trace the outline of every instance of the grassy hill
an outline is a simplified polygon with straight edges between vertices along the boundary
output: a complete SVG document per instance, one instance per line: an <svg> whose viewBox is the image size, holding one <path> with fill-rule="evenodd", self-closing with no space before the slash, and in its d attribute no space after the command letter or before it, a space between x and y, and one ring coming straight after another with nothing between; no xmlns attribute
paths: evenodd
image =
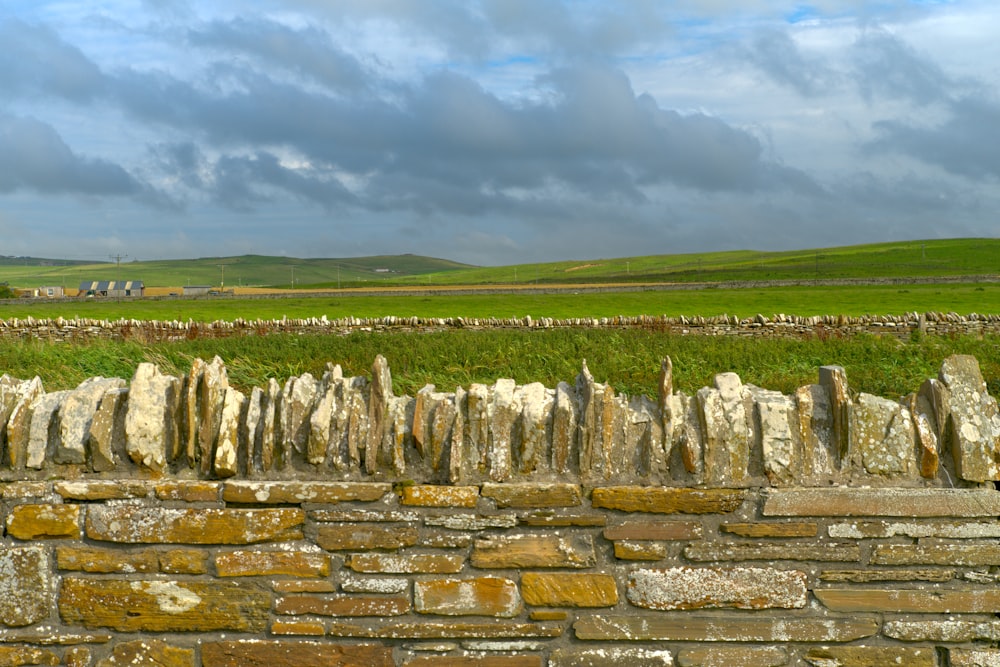
<svg viewBox="0 0 1000 667"><path fill-rule="evenodd" d="M447 260L407 254L349 258L309 259L255 255L159 261L84 264L70 261L23 258L0 258L0 279L20 288L56 284L75 289L82 280L142 280L149 286L211 285L276 287L310 289L418 285L499 285L520 284L710 282L855 278L938 277L961 275L994 275L1000 272L1000 239L979 238L914 241L774 252L746 250L709 253L652 255L622 258L578 260L496 267L476 267Z"/></svg>

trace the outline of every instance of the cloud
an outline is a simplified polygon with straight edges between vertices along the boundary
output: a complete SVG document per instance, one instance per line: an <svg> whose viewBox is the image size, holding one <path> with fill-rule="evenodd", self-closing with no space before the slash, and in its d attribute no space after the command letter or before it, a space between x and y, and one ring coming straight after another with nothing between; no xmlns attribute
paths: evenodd
<svg viewBox="0 0 1000 667"><path fill-rule="evenodd" d="M26 94L31 95L49 95L76 102L88 102L100 93L103 87L103 76L99 69L76 47L64 41L51 29L43 25L27 23L17 19L0 17L0 86L0 100Z"/></svg>
<svg viewBox="0 0 1000 667"><path fill-rule="evenodd" d="M145 188L119 166L106 160L89 158L75 154L52 127L36 119L0 114L0 192L9 192L21 189L29 189L44 193L58 193L119 196L140 194Z"/></svg>
<svg viewBox="0 0 1000 667"><path fill-rule="evenodd" d="M803 96L812 97L830 93L832 87L839 84L839 77L821 58L807 56L787 31L775 28L759 30L751 40L749 46L741 52L749 61L777 83L790 87Z"/></svg>
<svg viewBox="0 0 1000 667"><path fill-rule="evenodd" d="M858 39L853 50L856 82L863 97L870 100L881 95L890 99L905 99L923 105L946 100L957 85L938 65L917 53L914 49L894 35L883 29L871 28L864 31Z"/></svg>

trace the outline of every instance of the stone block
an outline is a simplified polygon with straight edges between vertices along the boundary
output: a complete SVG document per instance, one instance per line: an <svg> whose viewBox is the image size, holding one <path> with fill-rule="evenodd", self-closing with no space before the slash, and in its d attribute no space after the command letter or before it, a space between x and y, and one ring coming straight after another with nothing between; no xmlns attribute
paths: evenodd
<svg viewBox="0 0 1000 667"><path fill-rule="evenodd" d="M479 640L494 639L558 638L562 633L562 626L500 621L493 621L480 623L455 622L443 623L436 623L425 621L418 623L392 623L375 629L369 626L338 624L331 624L329 631L330 636L390 639L475 639Z"/></svg>
<svg viewBox="0 0 1000 667"><path fill-rule="evenodd" d="M144 639L119 643L114 647L111 655L97 663L96 667L154 666L159 667L196 667L195 654L194 649L172 647L162 640L152 639Z"/></svg>
<svg viewBox="0 0 1000 667"><path fill-rule="evenodd" d="M1000 479L1000 411L994 398L989 395L976 358L966 355L952 355L943 361L938 377L945 390L941 393L946 414L944 434L954 456L956 472L963 479L976 482Z"/></svg>
<svg viewBox="0 0 1000 667"><path fill-rule="evenodd" d="M66 624L84 624L87 628L104 627L123 632L206 632L221 631L261 632L265 629L270 605L270 594L260 587L240 582L224 582L101 579L66 577L62 580L58 598L59 613Z"/></svg>
<svg viewBox="0 0 1000 667"><path fill-rule="evenodd" d="M603 515L598 514L588 515L561 515L539 514L528 514L521 516L519 520L521 524L529 526L564 527L599 527L607 524L607 518Z"/></svg>
<svg viewBox="0 0 1000 667"><path fill-rule="evenodd" d="M367 553L365 554L352 554L345 559L345 567L360 573L389 574L448 574L460 572L466 560L462 556L431 554L397 555Z"/></svg>
<svg viewBox="0 0 1000 667"><path fill-rule="evenodd" d="M155 471L162 471L165 467L169 456L175 451L178 435L177 413L181 381L173 376L163 375L155 365L150 363L140 363L130 383L124 426L125 430L125 449L132 462Z"/></svg>
<svg viewBox="0 0 1000 667"><path fill-rule="evenodd" d="M533 606L590 608L615 606L618 602L617 582L612 575L597 573L548 573L526 572L521 575L521 590L526 603Z"/></svg>
<svg viewBox="0 0 1000 667"><path fill-rule="evenodd" d="M840 488L818 489L801 488L797 489L772 489L767 495L763 509L764 516L849 516L872 517L1000 517L1000 495L993 490L981 489L954 489L936 488L932 489L876 488Z"/></svg>
<svg viewBox="0 0 1000 667"><path fill-rule="evenodd" d="M86 537L95 540L125 543L244 544L260 542L301 539L305 513L299 509L276 509L254 510L232 509L175 509L126 505L116 506L96 506L89 509L85 523Z"/></svg>
<svg viewBox="0 0 1000 667"><path fill-rule="evenodd" d="M26 504L14 507L7 518L7 534L19 540L52 539L80 539L80 506L73 504Z"/></svg>
<svg viewBox="0 0 1000 667"><path fill-rule="evenodd" d="M662 610L685 610L705 608L765 609L770 608L803 608L807 600L806 574L800 571L763 568L703 568L676 567L663 569L637 569L629 575L627 597L630 603L639 607Z"/></svg>
<svg viewBox="0 0 1000 667"><path fill-rule="evenodd" d="M964 613L1000 613L1000 590L992 589L943 590L937 589L931 594L918 589L859 589L817 588L813 592L817 599L827 608L835 611L852 612L876 611L880 612L953 614Z"/></svg>
<svg viewBox="0 0 1000 667"><path fill-rule="evenodd" d="M804 659L808 664L820 667L835 665L846 667L895 667L902 665L909 667L937 667L938 663L936 650L930 647L920 648L848 646L812 648L805 654Z"/></svg>
<svg viewBox="0 0 1000 667"><path fill-rule="evenodd" d="M831 538L842 539L858 539L889 538L899 536L914 538L977 539L991 539L1000 538L1000 522L981 522L965 521L961 522L871 521L854 521L829 525L827 532Z"/></svg>
<svg viewBox="0 0 1000 667"><path fill-rule="evenodd" d="M470 579L433 579L414 582L414 606L417 613L453 616L464 616L471 615L510 618L519 614L522 609L522 602L515 582L507 578L491 577L479 577Z"/></svg>
<svg viewBox="0 0 1000 667"><path fill-rule="evenodd" d="M542 657L530 655L511 656L489 655L479 657L450 655L448 656L423 656L414 658L405 662L403 667L543 667Z"/></svg>
<svg viewBox="0 0 1000 667"><path fill-rule="evenodd" d="M410 612L410 599L403 597L378 597L359 595L324 596L320 595L297 595L280 597L276 600L274 609L277 614L296 615L310 614L324 616L379 617L401 616Z"/></svg>
<svg viewBox="0 0 1000 667"><path fill-rule="evenodd" d="M404 486L400 488L400 503L407 506L475 508L479 497L479 486L457 486L417 485L415 486Z"/></svg>
<svg viewBox="0 0 1000 667"><path fill-rule="evenodd" d="M201 646L202 667L329 667L334 664L340 667L395 667L391 647L371 644L350 644L274 641L268 640L244 639L243 640L206 642Z"/></svg>
<svg viewBox="0 0 1000 667"><path fill-rule="evenodd" d="M51 601L52 575L50 568L48 552L43 548L33 547L6 547L0 550L0 593L0 623L9 626L28 626L48 618Z"/></svg>
<svg viewBox="0 0 1000 667"><path fill-rule="evenodd" d="M920 472L916 456L915 441L916 433L911 413L906 407L888 399L861 392L850 410L849 455L854 466L859 467L869 474L892 478L914 477Z"/></svg>
<svg viewBox="0 0 1000 667"><path fill-rule="evenodd" d="M446 528L451 530L480 531L491 528L511 528L518 525L518 517L513 514L491 515L457 514L448 514L439 516L427 516L424 520L425 525Z"/></svg>
<svg viewBox="0 0 1000 667"><path fill-rule="evenodd" d="M116 470L119 458L116 448L117 444L124 442L124 407L128 394L128 389L123 388L106 392L97 407L91 420L87 445L90 467L96 472Z"/></svg>
<svg viewBox="0 0 1000 667"><path fill-rule="evenodd" d="M326 626L323 622L313 621L306 621L279 619L272 622L269 629L271 634L277 636L316 636L321 637L326 635Z"/></svg>
<svg viewBox="0 0 1000 667"><path fill-rule="evenodd" d="M720 525L720 531L750 538L781 538L814 537L818 534L818 525L814 522L792 522L788 523L724 523Z"/></svg>
<svg viewBox="0 0 1000 667"><path fill-rule="evenodd" d="M54 483L53 490L65 500L84 500L88 501L144 498L148 496L150 486L146 482L126 480L92 480L88 481L61 481Z"/></svg>
<svg viewBox="0 0 1000 667"><path fill-rule="evenodd" d="M219 501L222 484L221 482L180 480L155 483L154 490L156 497L161 500L173 500L187 502L195 502L210 503Z"/></svg>
<svg viewBox="0 0 1000 667"><path fill-rule="evenodd" d="M869 569L825 570L820 573L820 580L833 582L868 583L884 581L917 581L940 582L949 581L954 578L954 571L948 570L918 569L920 570L894 568L886 570Z"/></svg>
<svg viewBox="0 0 1000 667"><path fill-rule="evenodd" d="M571 537L564 537L556 535L503 535L486 537L475 540L470 561L473 566L479 568L584 568L594 566L597 561L592 537L588 535L575 535Z"/></svg>
<svg viewBox="0 0 1000 667"><path fill-rule="evenodd" d="M159 552L160 571L169 574L205 574L207 570L207 564L208 554L203 551L191 549L172 549Z"/></svg>
<svg viewBox="0 0 1000 667"><path fill-rule="evenodd" d="M521 509L567 507L579 506L582 502L581 486L574 484L557 483L545 484L506 484L484 483L481 492L484 497L493 499L499 508L512 508Z"/></svg>
<svg viewBox="0 0 1000 667"><path fill-rule="evenodd" d="M914 545L888 544L874 545L870 562L877 565L924 565L969 566L973 567L1000 565L1000 545L976 543L967 545L945 544Z"/></svg>
<svg viewBox="0 0 1000 667"><path fill-rule="evenodd" d="M320 504L334 504L344 502L376 502L392 491L391 483L354 482L269 482L230 481L223 485L223 501L233 503L272 504L294 504L306 502Z"/></svg>
<svg viewBox="0 0 1000 667"><path fill-rule="evenodd" d="M740 490L720 489L702 489L626 486L595 488L592 493L592 507L630 512L703 514L714 513L728 513L740 508L745 498L745 492Z"/></svg>
<svg viewBox="0 0 1000 667"><path fill-rule="evenodd" d="M647 561L657 561L666 558L668 552L665 544L656 542L624 541L619 540L614 542L613 551L616 558L620 560Z"/></svg>
<svg viewBox="0 0 1000 667"><path fill-rule="evenodd" d="M56 562L59 570L107 574L112 573L151 573L159 571L159 560L155 551L148 549L129 551L96 548L84 545L61 545L56 548Z"/></svg>
<svg viewBox="0 0 1000 667"><path fill-rule="evenodd" d="M755 560L778 560L843 562L860 561L861 555L860 547L856 544L795 544L794 548L786 544L740 542L736 543L698 542L688 545L684 550L684 555L687 559L695 561L732 561Z"/></svg>
<svg viewBox="0 0 1000 667"><path fill-rule="evenodd" d="M677 667L780 667L789 664L789 656L785 649L774 647L751 648L747 647L714 647L704 648L684 649L678 653Z"/></svg>
<svg viewBox="0 0 1000 667"><path fill-rule="evenodd" d="M637 541L660 540L696 540L702 538L702 526L700 522L677 521L628 521L623 523L605 528L603 532L605 539L612 540L633 540Z"/></svg>
<svg viewBox="0 0 1000 667"><path fill-rule="evenodd" d="M266 576L284 575L299 577L327 577L330 572L330 558L323 554L289 551L233 551L215 555L215 566L217 575L221 577Z"/></svg>
<svg viewBox="0 0 1000 667"><path fill-rule="evenodd" d="M674 663L670 650L621 647L603 647L601 648L558 648L551 653L549 658L548 667L620 667L624 665L631 667L672 667Z"/></svg>
<svg viewBox="0 0 1000 667"><path fill-rule="evenodd" d="M887 637L909 642L948 642L952 643L981 642L1000 642L1000 621L936 619L935 620L899 621L886 621L883 625L883 634Z"/></svg>
<svg viewBox="0 0 1000 667"><path fill-rule="evenodd" d="M948 663L949 667L1000 667L1000 650L994 649L956 649L948 649Z"/></svg>
<svg viewBox="0 0 1000 667"><path fill-rule="evenodd" d="M29 647L20 647L0 646L0 663L6 667L18 667L28 665L61 665L60 657L55 653L49 650Z"/></svg>
<svg viewBox="0 0 1000 667"><path fill-rule="evenodd" d="M51 459L58 440L58 415L64 401L71 392L67 390L40 395L33 403L26 447L26 457L25 464L28 468L41 469L47 460Z"/></svg>
<svg viewBox="0 0 1000 667"><path fill-rule="evenodd" d="M624 615L591 616L579 619L573 625L576 637L582 640L615 641L749 642L774 643L797 642L848 642L874 635L878 630L878 622L875 617L775 618L731 614L721 615L695 615L688 613L665 615Z"/></svg>
<svg viewBox="0 0 1000 667"><path fill-rule="evenodd" d="M320 525L317 530L316 544L327 551L395 550L416 544L419 537L417 529L412 526L402 526L379 524L349 523L351 524L328 524Z"/></svg>
<svg viewBox="0 0 1000 667"><path fill-rule="evenodd" d="M90 431L95 412L106 392L118 390L124 387L125 383L123 379L89 378L82 383L67 396L60 410L59 417L59 437L54 455L54 462L62 464L83 464L86 460L87 445L90 439Z"/></svg>

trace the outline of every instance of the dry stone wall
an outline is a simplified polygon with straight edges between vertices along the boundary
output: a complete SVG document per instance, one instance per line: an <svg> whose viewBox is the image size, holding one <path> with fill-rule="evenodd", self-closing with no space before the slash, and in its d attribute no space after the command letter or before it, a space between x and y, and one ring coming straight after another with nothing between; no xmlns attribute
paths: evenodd
<svg viewBox="0 0 1000 667"><path fill-rule="evenodd" d="M389 365L377 357L370 377L348 378L333 364L321 378L305 375L242 392L230 386L222 360L196 361L185 378L143 364L131 380L92 378L74 390L46 393L40 381L0 377L0 508L5 528L0 557L0 665L158 666L312 665L520 667L874 665L964 666L1000 664L1000 520L1000 413L973 357L956 356L902 401L852 392L842 367L821 367L817 382L788 395L746 385L730 372L691 395L673 391L671 360L663 360L657 397L628 397L593 379L585 364L575 382L553 388L504 380L442 392L428 386L412 397L393 395Z"/></svg>

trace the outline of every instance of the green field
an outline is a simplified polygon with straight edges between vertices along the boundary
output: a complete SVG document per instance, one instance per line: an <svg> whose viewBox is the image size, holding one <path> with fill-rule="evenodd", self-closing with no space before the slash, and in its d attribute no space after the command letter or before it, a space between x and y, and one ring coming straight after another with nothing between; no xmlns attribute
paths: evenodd
<svg viewBox="0 0 1000 667"><path fill-rule="evenodd" d="M411 255L313 259L254 255L161 261L137 261L126 258L119 266L112 262L85 264L63 260L35 260L28 258L0 258L0 279L16 287L59 285L74 289L84 280L142 280L149 286L219 285L293 287L306 289L329 288L365 288L398 285L457 285L637 282L714 282L772 280L801 280L886 277L927 277L998 274L999 238L913 241L776 252L746 250L690 254L667 254L621 258L588 259L495 267L474 267L447 260Z"/></svg>
<svg viewBox="0 0 1000 667"><path fill-rule="evenodd" d="M643 315L704 316L727 314L750 318L759 313L769 316L779 313L804 316L821 315L902 314L912 312L1000 313L1000 284L824 287L782 287L755 289L720 289L587 293L376 296L339 295L304 298L251 299L241 298L134 300L74 300L55 302L21 300L0 305L0 318L66 318L188 320L199 321L320 317L330 318L399 316L444 317L530 317L579 318Z"/></svg>

